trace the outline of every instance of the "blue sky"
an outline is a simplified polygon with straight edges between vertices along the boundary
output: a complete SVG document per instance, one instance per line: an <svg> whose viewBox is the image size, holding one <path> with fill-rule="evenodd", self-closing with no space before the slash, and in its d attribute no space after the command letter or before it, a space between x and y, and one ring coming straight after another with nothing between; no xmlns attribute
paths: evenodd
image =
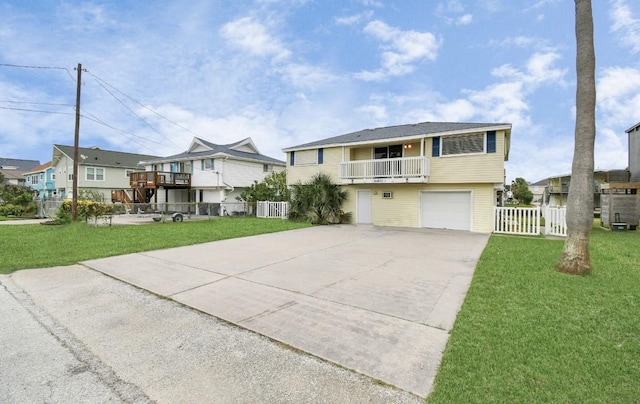
<svg viewBox="0 0 640 404"><path fill-rule="evenodd" d="M574 2L567 0L435 0L270 0L108 1L99 2L39 0L0 2L0 64L66 68L62 69L30 69L0 66L0 157L51 160L52 143L73 145L76 64L83 63L81 145L164 156L185 151L194 135L222 145L251 136L262 153L284 160L281 148L367 128L430 121L479 122L505 122L513 124L510 160L506 165L508 181L519 176L531 181L570 172L573 149L575 89ZM597 0L593 2L597 64L597 112L596 167L604 170L627 167L627 129L640 121L640 4L634 0Z"/></svg>

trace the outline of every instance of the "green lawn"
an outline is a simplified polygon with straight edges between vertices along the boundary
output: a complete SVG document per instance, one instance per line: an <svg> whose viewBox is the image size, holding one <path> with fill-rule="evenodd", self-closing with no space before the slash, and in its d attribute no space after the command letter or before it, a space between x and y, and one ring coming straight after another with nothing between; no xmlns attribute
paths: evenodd
<svg viewBox="0 0 640 404"><path fill-rule="evenodd" d="M102 227L93 227L80 223L72 225L48 226L38 224L26 225L0 226L0 274L7 274L19 269L46 267L75 264L80 261L110 256L200 243L219 240L307 227L309 224L276 219L238 218L220 218L214 220L177 223L170 222L141 225Z"/></svg>
<svg viewBox="0 0 640 404"><path fill-rule="evenodd" d="M594 272L584 277L559 274L553 268L561 252L563 241L493 235L482 255L464 304L459 314L446 349L429 403L526 403L543 402L566 403L634 403L640 401L640 232L610 232L594 228L591 237L590 249Z"/></svg>

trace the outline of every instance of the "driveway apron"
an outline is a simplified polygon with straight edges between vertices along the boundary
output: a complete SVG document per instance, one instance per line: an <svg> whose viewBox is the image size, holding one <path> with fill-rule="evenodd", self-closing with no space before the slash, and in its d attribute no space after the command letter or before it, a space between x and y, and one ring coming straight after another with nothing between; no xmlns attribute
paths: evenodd
<svg viewBox="0 0 640 404"><path fill-rule="evenodd" d="M366 226L340 225L316 227L88 261L82 264L88 267L258 333L422 397L429 393L449 335L470 283L478 259L488 240L489 235L445 230L385 228Z"/></svg>

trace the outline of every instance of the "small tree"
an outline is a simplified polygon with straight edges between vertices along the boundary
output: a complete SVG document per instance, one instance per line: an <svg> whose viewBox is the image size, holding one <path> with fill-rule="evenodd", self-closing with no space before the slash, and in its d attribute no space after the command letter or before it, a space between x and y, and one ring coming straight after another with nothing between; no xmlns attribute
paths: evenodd
<svg viewBox="0 0 640 404"><path fill-rule="evenodd" d="M533 198L533 196L529 189L529 186L527 182L524 178L518 177L512 184L511 190L514 198L518 200L519 202L527 204L530 203ZM524 200L526 200L528 195L532 196L528 203Z"/></svg>
<svg viewBox="0 0 640 404"><path fill-rule="evenodd" d="M33 191L29 188L23 185L3 184L0 188L0 205L4 207L3 213L12 215L21 216L26 213L29 214L35 212L36 206L33 200Z"/></svg>
<svg viewBox="0 0 640 404"><path fill-rule="evenodd" d="M248 188L241 192L240 196L236 197L237 200L244 201L252 205L259 201L272 201L277 202L290 200L290 191L286 183L286 171L276 172L274 171L260 182L256 181Z"/></svg>
<svg viewBox="0 0 640 404"><path fill-rule="evenodd" d="M337 185L332 183L330 176L326 174L318 173L311 178L307 183L303 184L299 182L292 186L292 198L289 217L295 220L303 220L308 221L314 224L325 224L349 222L350 214L344 214L341 209L342 205L347 197L347 192Z"/></svg>

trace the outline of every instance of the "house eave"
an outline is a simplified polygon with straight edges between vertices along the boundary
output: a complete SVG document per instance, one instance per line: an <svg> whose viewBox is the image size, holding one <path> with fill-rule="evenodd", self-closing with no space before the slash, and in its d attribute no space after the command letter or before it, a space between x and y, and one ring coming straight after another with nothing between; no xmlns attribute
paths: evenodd
<svg viewBox="0 0 640 404"><path fill-rule="evenodd" d="M419 140L427 138L460 134L466 134L492 131L505 130L509 136L512 128L512 125L496 125L494 126L473 128L462 130L447 131L395 137L355 142L331 143L323 144L319 144L312 146L291 147L282 149L284 153L295 151L297 151L324 148L358 146L410 141L413 140Z"/></svg>

